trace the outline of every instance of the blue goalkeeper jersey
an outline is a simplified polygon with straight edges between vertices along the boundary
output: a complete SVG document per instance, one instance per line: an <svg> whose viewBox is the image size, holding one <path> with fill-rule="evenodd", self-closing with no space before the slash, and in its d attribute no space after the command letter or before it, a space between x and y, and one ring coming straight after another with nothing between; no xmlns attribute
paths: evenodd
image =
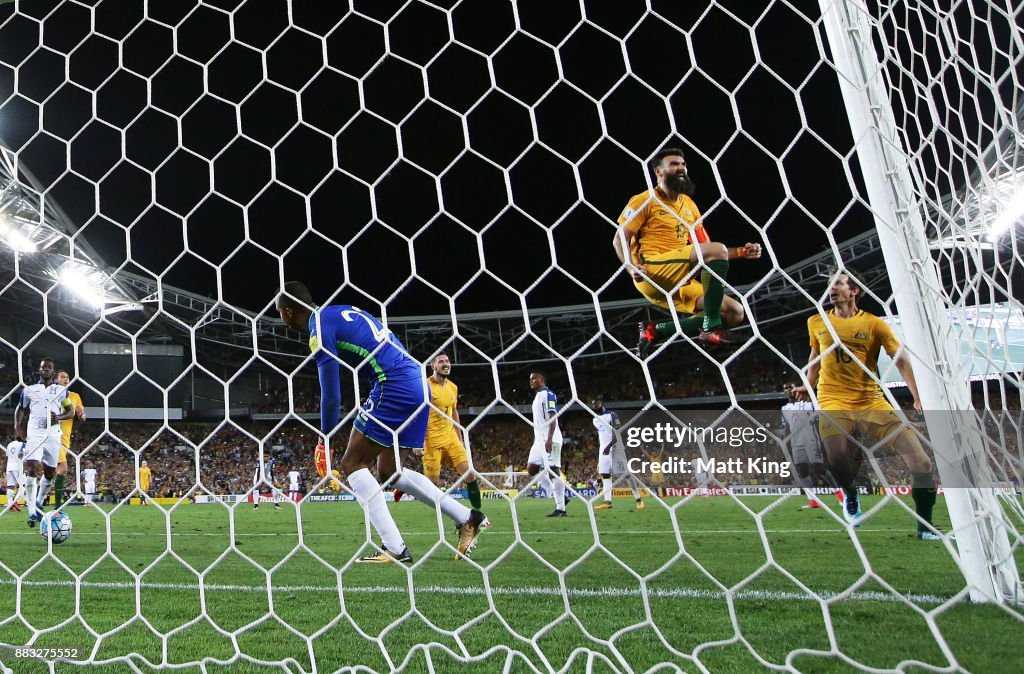
<svg viewBox="0 0 1024 674"><path fill-rule="evenodd" d="M368 383L375 385L385 382L421 382L425 376L421 364L412 358L398 339L375 318L366 312L350 305L335 305L316 309L311 315L308 324L310 334L309 345L317 363L321 392L321 431L328 434L336 425L340 417L341 394L340 361L352 367Z"/></svg>

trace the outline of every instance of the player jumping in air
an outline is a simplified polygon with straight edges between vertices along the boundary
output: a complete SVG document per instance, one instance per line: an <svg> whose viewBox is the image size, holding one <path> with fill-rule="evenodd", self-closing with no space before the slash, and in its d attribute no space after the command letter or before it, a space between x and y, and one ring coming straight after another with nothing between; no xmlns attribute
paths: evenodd
<svg viewBox="0 0 1024 674"><path fill-rule="evenodd" d="M554 498L555 510L547 517L566 517L566 485L561 476L561 449L563 438L557 419L557 398L554 392L548 387L545 374L534 370L529 377L529 386L535 393L532 405L532 416L534 432L534 440L528 459L527 472L530 477L540 474L539 483L546 493Z"/></svg>
<svg viewBox="0 0 1024 674"><path fill-rule="evenodd" d="M75 410L66 389L55 381L55 369L52 359L43 358L38 369L39 382L23 388L19 405L16 409L14 425L17 439L25 442L23 470L25 477L26 499L29 510L28 527L35 527L42 517L42 507L50 490L58 462L61 445L61 429L59 423L74 416ZM40 472L43 476L36 482Z"/></svg>
<svg viewBox="0 0 1024 674"><path fill-rule="evenodd" d="M632 197L618 219L620 226L613 241L616 254L629 272L638 291L653 304L669 310L667 295L671 294L675 309L687 317L679 319L683 334L714 345L731 343L727 328L736 326L745 318L742 303L725 295L724 282L732 259L758 259L761 255L761 244L748 243L741 247L727 248L724 244L711 241L692 196L696 187L689 177L683 150L676 148L664 148L654 155L649 164L658 186ZM652 322L641 325L638 349L639 357L645 357L656 343L675 334L675 324L671 321L658 323ZM700 269L699 280L693 274Z"/></svg>
<svg viewBox="0 0 1024 674"><path fill-rule="evenodd" d="M371 386L369 394L353 424L348 444L339 464L352 490L366 509L370 522L382 539L382 551L358 559L362 563L413 562L412 557L389 511L379 484L369 469L376 460L381 480L390 479L399 465L392 447L408 450L423 449L430 407L427 403L429 392L420 364L410 356L396 337L369 313L348 305L316 307L308 290L302 283L288 282L277 299L276 308L286 326L310 332L310 347L317 363L321 389L321 432L328 438L339 422L341 398L340 361L355 368ZM458 559L467 554L474 545L484 519L483 513L467 508L442 492L426 476L403 467L394 481L394 487L414 495L417 500L431 507L439 507L459 528ZM317 469L322 478L327 472L327 452L322 443L317 448Z"/></svg>
<svg viewBox="0 0 1024 674"><path fill-rule="evenodd" d="M605 408L603 398L597 397L591 401L591 407L595 414L593 424L598 434L599 441L598 472L601 476L603 503L594 507L595 510L612 509L612 476L626 475L638 510L645 508L636 478L627 469L623 448L615 433L621 424L619 417L615 412Z"/></svg>
<svg viewBox="0 0 1024 674"><path fill-rule="evenodd" d="M908 428L901 428L902 420L886 398L876 378L878 357L882 348L892 358L913 397L915 411L922 409L910 360L885 321L856 307L861 290L852 269L834 273L829 293L832 308L827 314L827 320L817 313L807 320L811 351L806 379L816 390L820 410L819 427L831 473L845 494L844 517L852 526L859 526L861 519L859 495L854 483L860 468L862 450L850 437L857 431L872 441L883 440L902 457L912 474L912 496L918 517L917 536L923 540L941 540L931 523L936 494L931 461L914 433ZM794 388L796 396L808 399L806 387Z"/></svg>

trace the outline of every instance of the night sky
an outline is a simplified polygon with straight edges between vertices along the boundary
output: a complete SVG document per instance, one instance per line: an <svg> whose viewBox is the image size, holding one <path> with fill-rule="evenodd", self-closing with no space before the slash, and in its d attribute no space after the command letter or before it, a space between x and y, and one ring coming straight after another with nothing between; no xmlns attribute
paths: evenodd
<svg viewBox="0 0 1024 674"><path fill-rule="evenodd" d="M18 17L7 4L0 12L0 134L107 262L216 299L219 266L223 301L258 313L271 303L281 276L306 281L320 300L348 284L340 298L371 306L387 301L389 315L448 313L447 295L469 286L456 301L457 312L520 308L513 290L526 292L529 307L583 303L619 270L610 243L614 221L631 195L646 189L644 160L665 143L686 147L700 205L713 238L733 246L752 240L770 243L781 268L826 246L825 226L841 241L871 225L865 210L852 202L842 158L852 144L834 71L818 64L814 0L762 11L750 2L698 3L658 2L646 16L643 2L588 2L585 24L575 3L518 2L516 16L510 3L474 0L451 3L353 2L353 9L320 1L195 2L123 0L80 4L25 3ZM772 272L772 260L734 265L730 278L746 284ZM621 272L600 299L633 299L634 287Z"/></svg>

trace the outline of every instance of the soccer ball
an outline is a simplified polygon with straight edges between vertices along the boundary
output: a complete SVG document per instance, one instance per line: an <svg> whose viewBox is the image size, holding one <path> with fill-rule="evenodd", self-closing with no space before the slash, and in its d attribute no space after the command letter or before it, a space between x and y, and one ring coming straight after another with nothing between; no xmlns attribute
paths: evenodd
<svg viewBox="0 0 1024 674"><path fill-rule="evenodd" d="M40 534L45 538L49 538L55 544L59 544L64 542L71 536L72 530L72 522L70 517L63 511L53 511L55 512L46 513L40 523Z"/></svg>

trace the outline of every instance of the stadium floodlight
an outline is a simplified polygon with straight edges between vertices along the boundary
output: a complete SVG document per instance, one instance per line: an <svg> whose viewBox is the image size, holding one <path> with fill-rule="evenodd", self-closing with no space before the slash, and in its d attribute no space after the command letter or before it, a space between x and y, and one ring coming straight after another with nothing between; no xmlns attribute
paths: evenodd
<svg viewBox="0 0 1024 674"><path fill-rule="evenodd" d="M24 253L36 253L38 249L36 245L31 239L21 232L19 228L15 225L9 216L0 216L0 238L12 249L17 252Z"/></svg>
<svg viewBox="0 0 1024 674"><path fill-rule="evenodd" d="M1004 176L996 181L992 203L993 208L988 211L992 217L986 236L988 241L994 242L1024 217L1024 172L1018 171Z"/></svg>
<svg viewBox="0 0 1024 674"><path fill-rule="evenodd" d="M70 290L80 299L95 308L102 308L107 301L102 284L97 277L94 269L69 261L62 268L59 274L59 279L62 285Z"/></svg>

